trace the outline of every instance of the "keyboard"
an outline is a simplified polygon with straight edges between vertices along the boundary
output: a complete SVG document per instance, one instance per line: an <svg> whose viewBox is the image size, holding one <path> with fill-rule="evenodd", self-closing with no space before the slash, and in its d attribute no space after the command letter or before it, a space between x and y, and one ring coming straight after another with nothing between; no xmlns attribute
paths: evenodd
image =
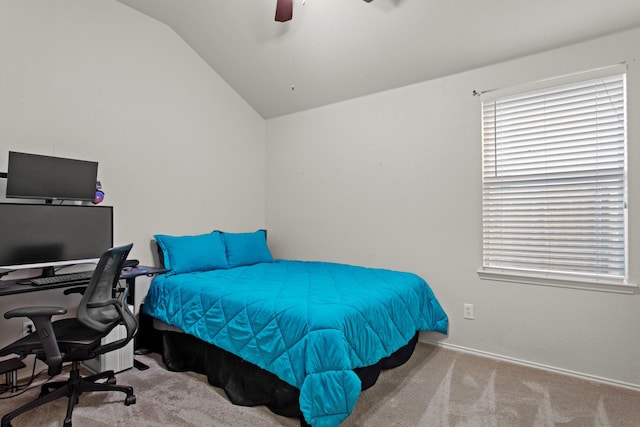
<svg viewBox="0 0 640 427"><path fill-rule="evenodd" d="M46 277L42 277L30 279L30 282L34 285L44 285L57 284L70 283L89 280L93 276L93 271L86 271L82 272L57 275Z"/></svg>

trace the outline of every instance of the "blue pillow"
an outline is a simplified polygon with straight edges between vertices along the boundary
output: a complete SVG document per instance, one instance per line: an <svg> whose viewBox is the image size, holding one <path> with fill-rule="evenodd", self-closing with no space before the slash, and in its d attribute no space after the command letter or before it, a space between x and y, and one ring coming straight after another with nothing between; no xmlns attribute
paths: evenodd
<svg viewBox="0 0 640 427"><path fill-rule="evenodd" d="M176 274L203 271L207 271L220 268L228 268L225 246L221 238L221 234L217 231L211 233L192 236L173 236L157 234L153 236L164 253L164 267Z"/></svg>
<svg viewBox="0 0 640 427"><path fill-rule="evenodd" d="M229 267L234 267L246 265L251 265L263 262L272 262L273 258L267 246L266 239L266 234L265 230L259 230L252 233L232 233L222 232L222 236L226 249L227 260Z"/></svg>

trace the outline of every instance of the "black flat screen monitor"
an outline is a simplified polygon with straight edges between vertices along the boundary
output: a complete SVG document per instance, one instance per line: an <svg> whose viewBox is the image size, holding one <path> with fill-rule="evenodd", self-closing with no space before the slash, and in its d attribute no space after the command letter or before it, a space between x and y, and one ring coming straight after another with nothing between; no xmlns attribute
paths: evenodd
<svg viewBox="0 0 640 427"><path fill-rule="evenodd" d="M113 246L113 209L109 206L95 206L0 203L0 269L12 270L30 268L43 268L50 273L58 266L86 263L97 263L102 253Z"/></svg>
<svg viewBox="0 0 640 427"><path fill-rule="evenodd" d="M9 151L6 193L6 198L57 200L93 201L96 193L96 187L98 163L96 162Z"/></svg>

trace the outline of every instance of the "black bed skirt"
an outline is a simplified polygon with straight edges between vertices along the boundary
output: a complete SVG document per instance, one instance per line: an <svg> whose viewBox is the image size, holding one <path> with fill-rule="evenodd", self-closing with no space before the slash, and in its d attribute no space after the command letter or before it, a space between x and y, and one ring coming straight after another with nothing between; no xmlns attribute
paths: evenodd
<svg viewBox="0 0 640 427"><path fill-rule="evenodd" d="M299 389L283 381L273 374L233 354L185 333L165 331L162 334L162 358L169 371L193 371L206 375L209 383L223 389L231 402L237 405L248 406L264 405L273 412L282 416L300 418L302 426L306 425L299 407ZM418 339L417 331L413 338L404 346L390 356L382 359L377 363L368 367L353 369L362 381L362 391L374 385L382 369L389 369L405 363L412 354Z"/></svg>

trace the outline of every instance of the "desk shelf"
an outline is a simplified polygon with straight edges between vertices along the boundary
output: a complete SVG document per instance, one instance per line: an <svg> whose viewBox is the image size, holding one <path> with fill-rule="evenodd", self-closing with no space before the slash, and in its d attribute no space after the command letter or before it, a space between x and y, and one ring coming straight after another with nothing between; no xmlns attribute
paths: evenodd
<svg viewBox="0 0 640 427"><path fill-rule="evenodd" d="M0 385L1 386L5 386L10 392L14 392L18 390L18 383L17 371L27 366L22 361L17 358L13 358L0 362L0 375L5 373L5 383Z"/></svg>

